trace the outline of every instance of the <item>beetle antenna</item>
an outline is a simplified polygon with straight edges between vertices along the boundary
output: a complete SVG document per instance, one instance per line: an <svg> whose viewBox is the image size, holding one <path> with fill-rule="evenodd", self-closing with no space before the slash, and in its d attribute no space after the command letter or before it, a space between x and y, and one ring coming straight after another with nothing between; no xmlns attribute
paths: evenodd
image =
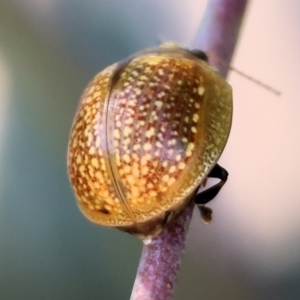
<svg viewBox="0 0 300 300"><path fill-rule="evenodd" d="M278 96L282 95L281 94L281 92L266 84L246 74L240 71L233 67L229 66L229 69L236 72L238 74L244 77L266 89Z"/></svg>
<svg viewBox="0 0 300 300"><path fill-rule="evenodd" d="M246 78L262 87L276 95L279 96L281 95L281 92L270 86L258 80L235 68L222 62L223 61L213 54L209 53L207 53L208 57L216 60L221 64L224 66L228 67L231 70L235 72L245 78Z"/></svg>

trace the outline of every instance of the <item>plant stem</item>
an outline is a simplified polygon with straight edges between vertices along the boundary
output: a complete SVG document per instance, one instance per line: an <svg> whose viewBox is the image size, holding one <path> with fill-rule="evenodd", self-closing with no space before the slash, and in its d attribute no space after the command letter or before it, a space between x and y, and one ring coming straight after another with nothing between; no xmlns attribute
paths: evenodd
<svg viewBox="0 0 300 300"><path fill-rule="evenodd" d="M194 206L193 203L184 211L180 217L176 220L157 237L152 239L150 243L144 246L131 298L131 300L167 300L172 299L178 271L182 255L183 250L185 246L185 241Z"/></svg>
<svg viewBox="0 0 300 300"><path fill-rule="evenodd" d="M243 18L246 10L247 0L210 0L205 11L197 36L193 45L195 49L200 49L216 57L210 57L210 63L216 67L224 78L227 76L228 70L237 42Z"/></svg>
<svg viewBox="0 0 300 300"><path fill-rule="evenodd" d="M177 275L185 245L186 238L193 211L194 205L192 202L177 220L176 220L159 235L151 240L149 244L145 244L143 250L130 300L171 300L173 297ZM226 77L228 69L237 41L247 2L247 0L210 0L207 7L198 33L193 48L200 49L218 58L210 58L210 63L219 69L222 76Z"/></svg>

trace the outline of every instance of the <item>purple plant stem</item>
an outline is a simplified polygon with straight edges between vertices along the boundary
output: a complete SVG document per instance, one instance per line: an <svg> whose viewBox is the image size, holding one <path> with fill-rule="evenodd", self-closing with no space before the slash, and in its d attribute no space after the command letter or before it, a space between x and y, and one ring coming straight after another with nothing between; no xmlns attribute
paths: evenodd
<svg viewBox="0 0 300 300"><path fill-rule="evenodd" d="M131 298L131 300L167 300L172 299L178 271L185 243L186 236L190 222L194 205L192 204L187 208L177 220L173 222L171 226L167 228L157 237L152 239L150 243L144 246Z"/></svg>
<svg viewBox="0 0 300 300"><path fill-rule="evenodd" d="M130 300L171 300L173 297L177 276L185 244L187 234L194 206L192 202L185 210L177 220L176 220L158 236L152 239L149 243L144 245L142 254ZM238 37L247 2L247 0L210 0L207 7L198 33L193 48L199 49L214 55L217 59L210 59L210 63L219 69L222 76L226 77L230 63Z"/></svg>
<svg viewBox="0 0 300 300"><path fill-rule="evenodd" d="M209 58L210 63L216 67L224 78L227 76L228 70L237 42L239 33L241 28L242 20L243 19L247 4L247 0L210 0L208 4L201 23L200 28L193 45L195 49L200 49L213 56Z"/></svg>

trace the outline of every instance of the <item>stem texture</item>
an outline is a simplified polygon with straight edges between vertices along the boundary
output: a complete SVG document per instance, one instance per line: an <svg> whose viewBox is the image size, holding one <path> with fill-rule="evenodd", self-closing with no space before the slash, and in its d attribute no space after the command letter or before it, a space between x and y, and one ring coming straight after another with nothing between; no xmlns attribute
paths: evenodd
<svg viewBox="0 0 300 300"><path fill-rule="evenodd" d="M144 246L130 300L170 300L173 298L177 275L185 245L186 238L193 211L194 205L192 202L177 220L176 220L158 236L152 239ZM226 77L228 69L237 41L242 21L248 0L210 0L208 4L199 30L193 46L194 49L202 50L211 55L210 59L210 63L219 69L222 76Z"/></svg>

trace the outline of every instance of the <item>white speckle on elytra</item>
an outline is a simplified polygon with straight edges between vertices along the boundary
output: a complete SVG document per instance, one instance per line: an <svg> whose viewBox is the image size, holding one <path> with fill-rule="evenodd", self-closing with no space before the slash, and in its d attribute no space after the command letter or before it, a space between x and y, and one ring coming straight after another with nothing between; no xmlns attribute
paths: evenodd
<svg viewBox="0 0 300 300"><path fill-rule="evenodd" d="M185 168L186 164L184 162L180 162L178 165L178 167L181 171L182 170Z"/></svg>
<svg viewBox="0 0 300 300"><path fill-rule="evenodd" d="M114 138L119 139L120 139L120 131L117 129L115 129L114 132Z"/></svg>
<svg viewBox="0 0 300 300"><path fill-rule="evenodd" d="M162 107L163 103L162 101L156 101L155 104L157 107L158 108L160 109Z"/></svg>
<svg viewBox="0 0 300 300"><path fill-rule="evenodd" d="M154 137L155 129L156 128L152 127L150 129L146 131L145 136L148 138L152 137L153 135Z"/></svg>
<svg viewBox="0 0 300 300"><path fill-rule="evenodd" d="M205 91L205 88L202 86L198 87L198 93L201 97L204 93Z"/></svg>
<svg viewBox="0 0 300 300"><path fill-rule="evenodd" d="M126 138L132 131L132 128L130 126L126 126L124 129L123 133Z"/></svg>
<svg viewBox="0 0 300 300"><path fill-rule="evenodd" d="M199 115L195 113L193 116L193 121L196 123L199 119Z"/></svg>
<svg viewBox="0 0 300 300"><path fill-rule="evenodd" d="M182 140L183 143L187 143L188 141L189 140L185 137L183 137Z"/></svg>
<svg viewBox="0 0 300 300"><path fill-rule="evenodd" d="M175 159L178 163L182 158L182 157L179 153L178 155L176 155Z"/></svg>
<svg viewBox="0 0 300 300"><path fill-rule="evenodd" d="M158 72L158 74L162 76L164 73L165 72L161 69L159 69Z"/></svg>
<svg viewBox="0 0 300 300"><path fill-rule="evenodd" d="M145 143L143 147L145 151L147 151L151 150L152 147L151 143L147 142L148 143Z"/></svg>
<svg viewBox="0 0 300 300"><path fill-rule="evenodd" d="M162 148L162 144L158 141L155 143L156 147L161 148Z"/></svg>

